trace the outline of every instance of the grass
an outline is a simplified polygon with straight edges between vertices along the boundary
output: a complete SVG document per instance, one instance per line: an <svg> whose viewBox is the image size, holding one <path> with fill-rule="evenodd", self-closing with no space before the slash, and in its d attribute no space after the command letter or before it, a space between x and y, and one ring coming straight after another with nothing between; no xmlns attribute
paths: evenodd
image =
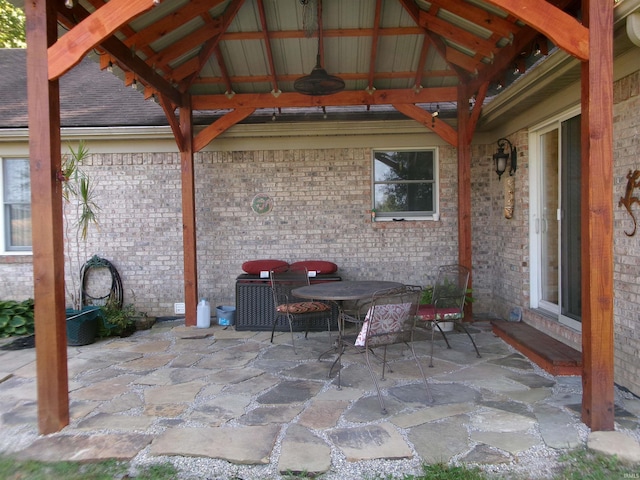
<svg viewBox="0 0 640 480"><path fill-rule="evenodd" d="M22 461L0 456L0 479L5 480L120 480L124 479L149 480L175 480L178 475L177 469L168 462L139 468L132 468L129 463L112 460L95 463ZM567 454L560 458L560 468L553 480L611 480L640 479L640 466L626 466L616 458L598 454L585 449L578 449ZM440 464L423 465L423 472L419 475L405 475L401 477L377 476L377 480L487 480L501 478L515 478L490 475L476 467L454 466ZM284 476L286 478L306 478L305 474Z"/></svg>
<svg viewBox="0 0 640 480"><path fill-rule="evenodd" d="M27 460L23 461L12 459L8 457L0 457L0 479L7 480L110 480L127 478L141 480L174 480L177 476L177 470L170 464L166 463L148 466L143 468L131 469L129 463L112 460L94 463L60 462L44 462Z"/></svg>

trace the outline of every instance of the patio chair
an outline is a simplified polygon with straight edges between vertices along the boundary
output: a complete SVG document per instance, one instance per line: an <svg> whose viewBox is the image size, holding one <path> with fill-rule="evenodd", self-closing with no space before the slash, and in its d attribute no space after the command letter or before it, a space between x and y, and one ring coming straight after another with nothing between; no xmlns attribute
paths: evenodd
<svg viewBox="0 0 640 480"><path fill-rule="evenodd" d="M291 334L293 351L297 354L295 347L293 328L294 323L305 322L305 338L307 338L310 320L320 314L325 314L327 319L327 327L330 334L331 330L331 306L323 302L303 299L295 297L291 291L297 288L310 285L307 269L299 269L282 272L270 271L270 281L272 290L275 309L275 314L271 336L271 342L272 344L278 320L284 317L288 321Z"/></svg>
<svg viewBox="0 0 640 480"><path fill-rule="evenodd" d="M404 286L399 288L389 289L375 293L370 300L370 305L359 333L351 335L341 335L338 341L338 356L331 368L329 374L330 376L337 364L338 370L338 388L341 388L341 381L342 357L348 348L359 354L364 354L367 367L376 387L378 398L383 414L387 413L377 376L373 368L370 357L374 355L374 349L382 349L382 355L375 355L382 363L381 381L385 379L385 371L387 367L387 347L396 344L405 344L409 347L421 373L427 393L427 398L430 404L433 400L424 371L416 355L413 345L413 337L417 308L422 289L416 286Z"/></svg>
<svg viewBox="0 0 640 480"><path fill-rule="evenodd" d="M422 305L418 308L418 321L431 322L431 353L429 366L433 368L434 335L437 327L446 342L447 348L451 347L444 331L439 324L443 322L453 322L454 326L460 326L470 339L475 349L478 358L482 357L474 340L463 323L465 298L467 293L467 287L470 274L469 270L461 265L447 265L439 267L436 281L433 287L432 304Z"/></svg>

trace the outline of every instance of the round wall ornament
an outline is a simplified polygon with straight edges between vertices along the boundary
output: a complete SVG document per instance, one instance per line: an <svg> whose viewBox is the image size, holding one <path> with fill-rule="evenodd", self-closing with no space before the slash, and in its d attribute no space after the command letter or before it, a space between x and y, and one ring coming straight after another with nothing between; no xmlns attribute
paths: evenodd
<svg viewBox="0 0 640 480"><path fill-rule="evenodd" d="M273 206L273 199L268 195L263 193L259 193L252 198L251 205L251 209L256 213L260 215L268 213L272 210Z"/></svg>

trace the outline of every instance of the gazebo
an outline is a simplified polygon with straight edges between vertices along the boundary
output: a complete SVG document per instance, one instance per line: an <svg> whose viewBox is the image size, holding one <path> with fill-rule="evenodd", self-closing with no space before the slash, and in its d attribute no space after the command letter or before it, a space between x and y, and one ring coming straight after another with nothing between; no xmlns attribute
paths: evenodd
<svg viewBox="0 0 640 480"><path fill-rule="evenodd" d="M48 341L36 343L40 432L57 432L69 422L63 257L55 253L62 251L63 237L60 172L61 152L58 78L89 54L96 53L103 68L113 70L128 85L135 86L163 106L181 156L185 304L187 325L195 325L197 298L196 235L193 155L231 126L260 116L291 115L329 109L346 118L356 118L364 112L411 117L458 150L458 258L461 265L472 266L470 145L485 104L500 95L502 85L514 81L513 71L523 75L536 68L535 59L556 47L581 61L582 151L582 261L583 421L594 430L613 430L613 192L612 169L613 0L556 1L532 0L365 0L345 2L314 0L263 1L221 0L168 1L154 0L35 0L24 4L27 20L27 64L34 260L36 335ZM210 111L213 122L197 132L192 123L193 111ZM456 108L440 109L445 103Z"/></svg>

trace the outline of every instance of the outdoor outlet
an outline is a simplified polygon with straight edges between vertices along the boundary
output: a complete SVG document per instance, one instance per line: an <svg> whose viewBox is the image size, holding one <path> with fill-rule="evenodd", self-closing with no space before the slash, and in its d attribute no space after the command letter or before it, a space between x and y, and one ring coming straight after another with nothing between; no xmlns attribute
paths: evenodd
<svg viewBox="0 0 640 480"><path fill-rule="evenodd" d="M174 303L174 314L185 314L185 303Z"/></svg>

